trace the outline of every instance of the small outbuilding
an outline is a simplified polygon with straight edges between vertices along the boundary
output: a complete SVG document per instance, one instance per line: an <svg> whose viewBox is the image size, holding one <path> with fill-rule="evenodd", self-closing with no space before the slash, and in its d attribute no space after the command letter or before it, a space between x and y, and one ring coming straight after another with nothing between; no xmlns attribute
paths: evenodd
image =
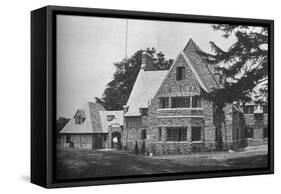
<svg viewBox="0 0 281 194"><path fill-rule="evenodd" d="M123 111L106 111L103 106L97 103L88 102L80 109L78 109L74 115L58 134L57 141L57 148L68 149L90 149L88 150L97 149L121 148L121 140L123 129Z"/></svg>

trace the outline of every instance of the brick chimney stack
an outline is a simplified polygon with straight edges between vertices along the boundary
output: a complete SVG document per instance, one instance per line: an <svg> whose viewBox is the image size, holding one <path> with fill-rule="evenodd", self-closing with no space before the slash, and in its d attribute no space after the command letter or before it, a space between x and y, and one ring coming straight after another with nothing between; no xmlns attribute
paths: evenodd
<svg viewBox="0 0 281 194"><path fill-rule="evenodd" d="M148 53L145 51L142 53L142 64L141 69L144 69L144 71L152 71L153 69L153 62L152 64L153 60L153 56Z"/></svg>

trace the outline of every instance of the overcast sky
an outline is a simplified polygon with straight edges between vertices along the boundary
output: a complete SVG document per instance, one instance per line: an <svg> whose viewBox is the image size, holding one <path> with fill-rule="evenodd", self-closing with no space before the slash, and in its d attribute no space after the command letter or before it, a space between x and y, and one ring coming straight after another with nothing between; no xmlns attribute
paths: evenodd
<svg viewBox="0 0 281 194"><path fill-rule="evenodd" d="M121 60L125 57L126 19L103 18L97 17L73 16L67 16L59 15L57 18L57 118L63 116L69 118L73 116L77 109L83 106L86 102L90 101L95 102L94 97L101 97L106 85L112 78L115 69L113 63ZM155 47L158 51L162 51L167 58L175 58L180 51L184 48L191 37L199 46L203 51L211 51L209 42L213 41L226 50L234 41L234 36L227 39L223 38L221 33L213 30L210 24L153 21L149 20L136 20L128 19L128 56L131 56L135 51L149 47Z"/></svg>

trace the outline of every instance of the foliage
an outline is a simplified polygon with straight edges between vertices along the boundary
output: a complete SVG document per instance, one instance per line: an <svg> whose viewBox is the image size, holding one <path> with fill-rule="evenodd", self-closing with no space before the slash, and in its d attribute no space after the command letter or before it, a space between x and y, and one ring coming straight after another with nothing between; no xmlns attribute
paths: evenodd
<svg viewBox="0 0 281 194"><path fill-rule="evenodd" d="M236 37L236 42L230 46L230 48L226 51L222 50L215 42L210 42L213 53L206 53L200 52L208 64L212 64L219 73L225 77L225 82L222 88L213 91L209 93L204 93L204 96L214 102L218 106L222 107L227 103L240 100L244 102L251 101L255 96L259 98L253 99L261 102L261 100L265 101L267 97L268 64L268 29L264 27L239 26L222 24L212 26L214 30L223 32L223 37L228 38L232 35Z"/></svg>
<svg viewBox="0 0 281 194"><path fill-rule="evenodd" d="M170 67L173 62L173 59L166 60L164 54L161 52L156 52L156 48L148 48L145 50L139 50L134 53L130 58L124 59L119 62L114 63L116 70L113 76L113 79L108 83L106 88L103 94L102 98L95 97L96 101L102 105L108 110L122 110L124 105L126 104L136 79L141 67L142 52L145 51L153 56L153 62L154 70L166 70Z"/></svg>
<svg viewBox="0 0 281 194"><path fill-rule="evenodd" d="M198 51L207 63L213 65L215 69L220 75L223 81L220 88L215 89L208 93L202 90L202 95L204 98L214 102L214 124L216 127L216 137L217 135L216 146L216 150L229 149L227 144L225 148L222 144L222 138L223 130L224 128L225 139L227 139L227 133L225 121L225 114L223 109L226 105L236 101L241 102L245 102L254 100L257 101L267 101L268 85L267 87L268 79L268 29L265 27L252 27L250 26L218 24L212 26L215 31L219 31L223 33L222 35L224 38L228 38L233 35L236 39L236 40L227 51L223 50L215 42L210 42L213 53L206 53Z"/></svg>

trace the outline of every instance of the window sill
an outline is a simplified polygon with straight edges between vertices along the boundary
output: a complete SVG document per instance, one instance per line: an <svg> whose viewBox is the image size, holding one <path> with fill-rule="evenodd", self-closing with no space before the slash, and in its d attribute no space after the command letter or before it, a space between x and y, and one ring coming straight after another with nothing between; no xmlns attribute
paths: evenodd
<svg viewBox="0 0 281 194"><path fill-rule="evenodd" d="M179 143L185 144L183 143L189 143L186 141L167 141L162 143ZM159 142L161 143L163 142Z"/></svg>
<svg viewBox="0 0 281 194"><path fill-rule="evenodd" d="M192 141L191 144L196 144L203 143L203 141L199 140L201 141Z"/></svg>
<svg viewBox="0 0 281 194"><path fill-rule="evenodd" d="M160 108L156 110L159 111L164 111L179 110L203 110L203 108L202 107L192 108L187 107L185 108Z"/></svg>

